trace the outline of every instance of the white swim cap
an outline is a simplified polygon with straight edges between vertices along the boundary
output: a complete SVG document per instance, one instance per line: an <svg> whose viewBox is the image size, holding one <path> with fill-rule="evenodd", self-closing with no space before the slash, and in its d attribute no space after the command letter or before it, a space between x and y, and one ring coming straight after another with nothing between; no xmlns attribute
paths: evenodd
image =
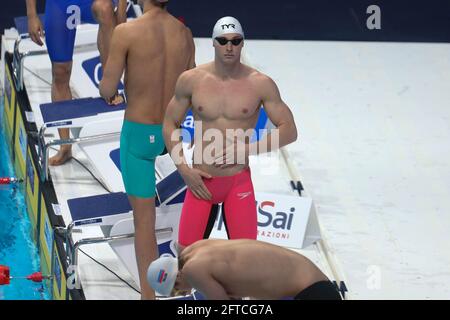
<svg viewBox="0 0 450 320"><path fill-rule="evenodd" d="M240 23L236 18L229 16L221 18L217 21L214 27L213 32L212 38L214 39L221 36L225 34L235 33L239 34L244 38L245 38L244 33L242 27Z"/></svg>
<svg viewBox="0 0 450 320"><path fill-rule="evenodd" d="M164 296L169 296L174 286L177 277L178 269L178 259L173 257L172 255L166 253L162 255L157 259L151 263L148 269L147 274L147 279L149 284L155 291Z"/></svg>

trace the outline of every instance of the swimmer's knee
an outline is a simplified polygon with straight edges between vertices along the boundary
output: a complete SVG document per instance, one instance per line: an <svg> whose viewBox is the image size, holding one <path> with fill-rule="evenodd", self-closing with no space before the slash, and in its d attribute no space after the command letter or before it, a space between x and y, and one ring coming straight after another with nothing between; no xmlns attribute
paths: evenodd
<svg viewBox="0 0 450 320"><path fill-rule="evenodd" d="M72 65L71 61L66 63L54 63L52 67L52 72L53 82L58 85L66 84L69 83L71 74Z"/></svg>
<svg viewBox="0 0 450 320"><path fill-rule="evenodd" d="M133 211L133 213L135 220L146 219L150 217L155 215L156 208L155 205L155 199L154 197L144 198L133 196L133 200L131 201L130 201ZM130 199L130 194L129 197Z"/></svg>
<svg viewBox="0 0 450 320"><path fill-rule="evenodd" d="M155 204L155 196L153 195L148 196L136 195L128 194L128 199L129 197L130 203L134 206L139 207L143 207L154 206Z"/></svg>
<svg viewBox="0 0 450 320"><path fill-rule="evenodd" d="M108 23L112 23L114 15L114 7L111 0L95 0L93 4L92 5L92 12L94 16L97 21L98 22L102 24Z"/></svg>

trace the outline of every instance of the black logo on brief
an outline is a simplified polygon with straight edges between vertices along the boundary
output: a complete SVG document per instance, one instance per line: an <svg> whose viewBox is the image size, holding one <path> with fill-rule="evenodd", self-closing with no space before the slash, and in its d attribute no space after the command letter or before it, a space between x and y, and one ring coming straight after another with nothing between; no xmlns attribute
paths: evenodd
<svg viewBox="0 0 450 320"><path fill-rule="evenodd" d="M223 31L224 30L226 29L224 28L230 29L231 26L233 29L237 29L236 28L235 24L223 24L225 25L221 25Z"/></svg>

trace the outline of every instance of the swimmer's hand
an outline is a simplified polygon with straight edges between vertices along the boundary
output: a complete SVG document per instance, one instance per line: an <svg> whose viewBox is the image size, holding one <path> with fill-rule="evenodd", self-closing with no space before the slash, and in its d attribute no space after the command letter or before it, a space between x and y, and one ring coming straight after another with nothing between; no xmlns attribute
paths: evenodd
<svg viewBox="0 0 450 320"><path fill-rule="evenodd" d="M43 46L43 42L41 38L45 37L44 36L44 30L41 22L38 16L37 15L33 15L28 17L28 32L32 41L40 46Z"/></svg>
<svg viewBox="0 0 450 320"><path fill-rule="evenodd" d="M106 103L112 106L116 106L121 104L125 102L124 97L120 94L116 93L115 95L108 99L105 99Z"/></svg>
<svg viewBox="0 0 450 320"><path fill-rule="evenodd" d="M202 177L209 179L213 177L207 173L195 168L186 167L186 169L180 170L180 174L188 187L194 195L196 197L199 199L209 200L213 199L211 194L204 183Z"/></svg>
<svg viewBox="0 0 450 320"><path fill-rule="evenodd" d="M235 138L235 140L231 141L227 138L227 147L222 150L215 155L214 166L223 169L233 166L237 164L246 164L249 153L249 145L243 142L239 141Z"/></svg>

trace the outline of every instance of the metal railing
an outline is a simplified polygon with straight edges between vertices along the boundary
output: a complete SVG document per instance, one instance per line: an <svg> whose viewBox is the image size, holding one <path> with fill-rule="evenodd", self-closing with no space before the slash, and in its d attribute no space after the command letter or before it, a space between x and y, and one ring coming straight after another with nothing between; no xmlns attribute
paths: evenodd
<svg viewBox="0 0 450 320"><path fill-rule="evenodd" d="M92 244L102 243L120 240L132 238L135 236L133 232L129 234L126 234L114 236L104 237L88 238L77 241L73 246L70 251L70 265L78 266L78 251L80 247L85 245ZM169 228L158 229L154 232L159 235L164 233L173 232L173 228L169 227Z"/></svg>
<svg viewBox="0 0 450 320"><path fill-rule="evenodd" d="M71 145L83 142L93 141L116 137L120 135L120 132L116 132L76 138L64 139L55 139L45 142L45 132L48 127L46 123L39 129L38 140L38 150L41 179L44 182L48 180L48 173L49 151L50 147L55 146L67 145Z"/></svg>
<svg viewBox="0 0 450 320"><path fill-rule="evenodd" d="M80 247L91 244L105 243L115 241L133 238L136 234L131 233L113 236L98 237L92 238L87 238L79 240L72 245L72 234L77 231L74 230L75 222L71 222L67 228L60 227L55 229L55 231L61 233L65 238L65 248L67 255L69 265L78 266L78 252ZM168 228L156 229L156 235L160 235L166 233L173 233L173 227L166 227Z"/></svg>
<svg viewBox="0 0 450 320"><path fill-rule="evenodd" d="M21 35L16 39L14 44L13 61L13 76L16 87L18 91L22 91L24 87L24 77L23 79L24 62L26 57L41 55L47 53L47 50L28 51L21 53L19 49L20 49L20 44L23 39L29 38L29 35L25 34L26 35Z"/></svg>

